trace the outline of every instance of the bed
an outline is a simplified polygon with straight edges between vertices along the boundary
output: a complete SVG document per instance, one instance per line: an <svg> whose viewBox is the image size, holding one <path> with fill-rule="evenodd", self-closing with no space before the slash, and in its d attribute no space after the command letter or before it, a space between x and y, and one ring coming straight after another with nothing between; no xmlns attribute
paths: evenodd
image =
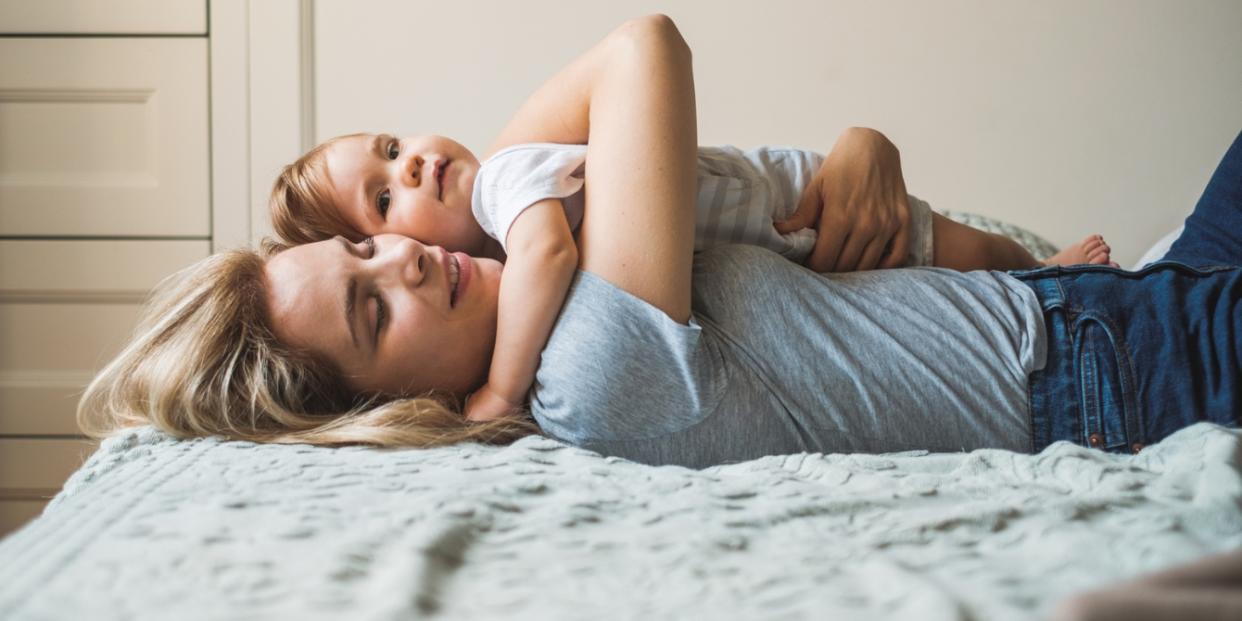
<svg viewBox="0 0 1242 621"><path fill-rule="evenodd" d="M489 618L934 619L1038 619L1068 594L1242 545L1242 432L1200 423L1132 456L1117 456L1061 442L1034 456L989 449L959 454L787 455L699 470L643 466L532 436L505 448L474 445L418 450L263 445L215 439L178 441L147 427L107 439L39 518L0 543L0 616L6 619Z"/></svg>
<svg viewBox="0 0 1242 621"><path fill-rule="evenodd" d="M533 436L502 448L468 444L445 448L394 450L256 444L212 438L180 442L150 427L133 428L105 441L36 520L0 542L0 619L331 619L694 618L719 619L1044 619L1059 600L1074 593L1242 546L1242 431L1199 423L1133 455L1115 455L1058 442L1036 456L989 449L957 454L785 455L698 470L640 465Z"/></svg>

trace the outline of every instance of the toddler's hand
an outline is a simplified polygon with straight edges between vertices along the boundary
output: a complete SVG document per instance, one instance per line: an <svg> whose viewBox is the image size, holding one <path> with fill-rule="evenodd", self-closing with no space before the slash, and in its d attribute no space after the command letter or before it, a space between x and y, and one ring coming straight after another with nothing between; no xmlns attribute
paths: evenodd
<svg viewBox="0 0 1242 621"><path fill-rule="evenodd" d="M787 220L775 223L777 231L783 234L809 227L818 229L817 241L805 264L816 272L838 272L902 266L905 262L909 245L909 206L897 149L878 131L857 128L845 131L811 182L804 190L795 213Z"/></svg>
<svg viewBox="0 0 1242 621"><path fill-rule="evenodd" d="M493 420L506 416L519 414L522 408L521 404L511 403L489 388L489 384L485 384L476 391L467 397L465 407L465 418L470 421L479 422Z"/></svg>

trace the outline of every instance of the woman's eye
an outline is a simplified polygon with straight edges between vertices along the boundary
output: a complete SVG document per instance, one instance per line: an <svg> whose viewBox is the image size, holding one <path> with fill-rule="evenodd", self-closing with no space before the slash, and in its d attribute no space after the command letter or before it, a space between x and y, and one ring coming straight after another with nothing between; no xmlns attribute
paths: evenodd
<svg viewBox="0 0 1242 621"><path fill-rule="evenodd" d="M377 209L382 218L385 218L390 205L391 199L390 193L388 189L384 189L379 194L376 201Z"/></svg>
<svg viewBox="0 0 1242 621"><path fill-rule="evenodd" d="M368 253L367 258L374 258L376 251L376 246L375 242L374 237L369 237L364 240L364 242L368 249Z"/></svg>
<svg viewBox="0 0 1242 621"><path fill-rule="evenodd" d="M396 141L392 141L388 143L387 152L389 159L394 160L399 156L399 146Z"/></svg>
<svg viewBox="0 0 1242 621"><path fill-rule="evenodd" d="M387 314L386 307L381 296L376 296L376 331L375 338L378 343L378 337L386 323L387 319Z"/></svg>

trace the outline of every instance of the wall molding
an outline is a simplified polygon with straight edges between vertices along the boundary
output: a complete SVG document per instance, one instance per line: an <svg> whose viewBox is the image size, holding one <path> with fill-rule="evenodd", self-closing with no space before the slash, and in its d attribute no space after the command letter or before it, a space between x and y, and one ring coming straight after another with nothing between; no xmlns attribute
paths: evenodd
<svg viewBox="0 0 1242 621"><path fill-rule="evenodd" d="M266 207L271 184L281 168L296 159L313 141L313 120L310 110L314 94L308 76L313 75L313 6L308 0L250 0L249 9L250 200L250 242L255 245L262 237L273 235Z"/></svg>
<svg viewBox="0 0 1242 621"><path fill-rule="evenodd" d="M301 105L299 109L301 136L301 146L299 153L305 152L317 143L316 130L315 105L316 98L315 87L315 40L313 0L300 0L299 41L299 56L300 78L299 89Z"/></svg>
<svg viewBox="0 0 1242 621"><path fill-rule="evenodd" d="M0 102L7 103L85 103L97 102L110 103L146 103L156 91L150 89L102 89L80 88L78 89L0 89Z"/></svg>
<svg viewBox="0 0 1242 621"><path fill-rule="evenodd" d="M211 5L211 69L213 205L213 251L245 245L255 246L263 237L273 235L266 207L271 184L280 169L315 144L314 89L314 9L312 0L214 0Z"/></svg>
<svg viewBox="0 0 1242 621"><path fill-rule="evenodd" d="M212 251L248 245L250 237L250 199L249 29L249 0L212 0L209 13L209 77L211 168L211 216Z"/></svg>

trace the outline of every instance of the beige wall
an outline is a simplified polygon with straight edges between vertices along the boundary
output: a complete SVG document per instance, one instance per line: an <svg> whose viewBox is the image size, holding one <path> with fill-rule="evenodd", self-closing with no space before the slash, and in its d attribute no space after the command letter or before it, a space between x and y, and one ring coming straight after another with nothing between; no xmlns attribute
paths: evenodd
<svg viewBox="0 0 1242 621"><path fill-rule="evenodd" d="M674 17L694 51L701 143L746 145L783 144L825 150L844 127L865 124L885 131L901 149L909 189L939 207L976 211L1024 225L1063 245L1093 230L1106 234L1123 264L1137 259L1146 246L1181 221L1242 122L1242 3L1235 0L1147 0L1006 2L977 0L854 2L594 2L558 0L443 2L320 0L313 10L313 130L316 140L353 131L433 132L448 135L481 152L512 112L543 79L628 17L659 11Z"/></svg>

